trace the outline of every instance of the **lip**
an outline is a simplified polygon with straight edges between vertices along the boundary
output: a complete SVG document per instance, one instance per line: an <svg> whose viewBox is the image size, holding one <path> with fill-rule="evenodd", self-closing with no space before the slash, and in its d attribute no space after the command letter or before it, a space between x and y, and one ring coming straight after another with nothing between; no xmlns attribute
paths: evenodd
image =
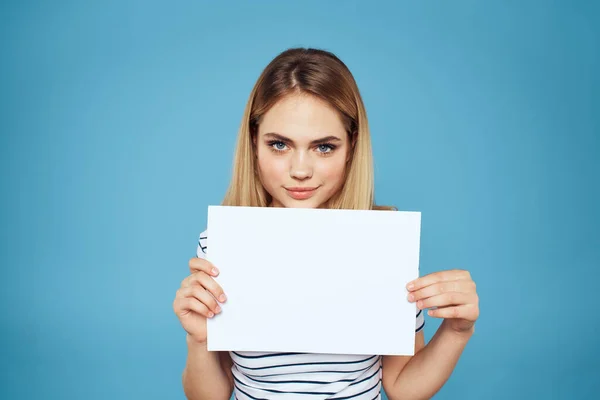
<svg viewBox="0 0 600 400"><path fill-rule="evenodd" d="M318 188L319 187L288 187L286 188L285 188L287 192L290 196L291 197L297 200L304 200L309 198L312 197Z"/></svg>

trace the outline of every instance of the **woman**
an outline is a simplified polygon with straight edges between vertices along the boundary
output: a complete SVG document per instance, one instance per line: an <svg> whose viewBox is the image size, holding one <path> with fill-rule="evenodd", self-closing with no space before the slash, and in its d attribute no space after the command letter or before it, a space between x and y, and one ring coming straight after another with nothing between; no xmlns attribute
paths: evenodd
<svg viewBox="0 0 600 400"><path fill-rule="evenodd" d="M219 270L205 258L207 231L200 235L196 257L189 261L191 274L184 279L173 303L174 310L187 334L188 357L183 376L184 391L189 399L229 399L233 392L237 399L275 399L298 398L321 399L379 399L382 385L389 399L423 399L432 397L448 379L473 331L479 311L475 284L466 270L446 270L421 277L407 285L409 301L416 303L417 324L414 356L371 356L283 353L208 352L206 346L206 319L222 311L219 305L227 300L223 289L214 281ZM314 49L290 49L277 56L263 71L250 95L239 132L232 180L223 204L233 206L293 207L394 210L374 204L373 164L367 117L360 94L352 75L344 63L331 53ZM425 346L423 329L425 309L430 316L444 319L431 341Z"/></svg>

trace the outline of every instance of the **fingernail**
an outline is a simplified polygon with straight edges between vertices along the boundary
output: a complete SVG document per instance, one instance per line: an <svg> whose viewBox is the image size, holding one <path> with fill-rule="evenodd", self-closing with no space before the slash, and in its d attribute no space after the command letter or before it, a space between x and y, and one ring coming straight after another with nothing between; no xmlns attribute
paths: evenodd
<svg viewBox="0 0 600 400"><path fill-rule="evenodd" d="M212 274L216 276L216 274L217 276L219 272L217 268L213 267L211 273L212 271Z"/></svg>
<svg viewBox="0 0 600 400"><path fill-rule="evenodd" d="M218 305L215 309L215 311L217 314L221 312L221 307L219 306Z"/></svg>
<svg viewBox="0 0 600 400"><path fill-rule="evenodd" d="M221 302L225 302L227 298L225 294L221 294L223 295L220 295L219 299Z"/></svg>
<svg viewBox="0 0 600 400"><path fill-rule="evenodd" d="M211 312L209 312L208 316L210 317L208 318L213 318L214 316L215 315Z"/></svg>
<svg viewBox="0 0 600 400"><path fill-rule="evenodd" d="M408 290L412 290L414 288L414 284L413 283L409 283L407 286L407 287Z"/></svg>
<svg viewBox="0 0 600 400"><path fill-rule="evenodd" d="M414 296L412 293L408 295L408 300L411 302L415 301L414 300Z"/></svg>

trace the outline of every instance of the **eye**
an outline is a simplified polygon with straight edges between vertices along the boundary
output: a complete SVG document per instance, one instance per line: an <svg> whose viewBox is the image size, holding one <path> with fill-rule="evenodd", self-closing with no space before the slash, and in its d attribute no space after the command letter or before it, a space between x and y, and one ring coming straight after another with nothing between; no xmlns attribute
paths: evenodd
<svg viewBox="0 0 600 400"><path fill-rule="evenodd" d="M332 152L335 148L336 147L330 144L319 144L317 148L319 152L324 153L328 153Z"/></svg>
<svg viewBox="0 0 600 400"><path fill-rule="evenodd" d="M286 144L280 141L271 141L273 142L269 142L269 146L273 148L273 150L278 151L283 151L287 148Z"/></svg>

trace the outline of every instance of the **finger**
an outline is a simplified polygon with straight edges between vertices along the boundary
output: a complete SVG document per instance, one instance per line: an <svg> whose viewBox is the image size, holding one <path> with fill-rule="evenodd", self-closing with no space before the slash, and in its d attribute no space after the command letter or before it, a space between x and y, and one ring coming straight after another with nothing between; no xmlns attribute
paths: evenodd
<svg viewBox="0 0 600 400"><path fill-rule="evenodd" d="M449 307L439 308L432 310L428 310L428 315L432 317L439 318L459 318L471 321L476 321L478 317L479 311L477 306L473 304L464 304L466 305L455 306Z"/></svg>
<svg viewBox="0 0 600 400"><path fill-rule="evenodd" d="M199 286L192 286L180 289L178 295L182 298L190 297L195 298L205 305L209 309L214 313L217 314L221 312L221 308L217 302L211 294L205 289Z"/></svg>
<svg viewBox="0 0 600 400"><path fill-rule="evenodd" d="M197 285L201 286L201 284L196 275L196 273L192 273L194 274L189 275L182 281L181 288L189 287L193 285ZM205 272L200 272L203 273Z"/></svg>
<svg viewBox="0 0 600 400"><path fill-rule="evenodd" d="M417 301L417 307L420 309L435 307L443 307L468 304L474 302L473 295L459 292L448 292L450 293L445 293Z"/></svg>
<svg viewBox="0 0 600 400"><path fill-rule="evenodd" d="M196 299L195 298L185 297L176 300L175 311L178 316L184 316L192 312L203 316L207 318L211 318L214 317L214 313L208 309L205 305Z"/></svg>
<svg viewBox="0 0 600 400"><path fill-rule="evenodd" d="M181 288L188 287L196 285L197 286L205 287L203 282L208 282L205 278L209 278L212 283L213 282L212 286L214 287L214 291L219 291L221 294L223 291L219 285L209 276L203 271L198 271L190 275L183 279L181 286Z"/></svg>
<svg viewBox="0 0 600 400"><path fill-rule="evenodd" d="M424 287L434 284L438 282L458 280L465 279L470 279L470 274L468 271L455 269L456 270L451 270L441 271L426 275L410 282L405 286L409 291L413 291L418 290Z"/></svg>
<svg viewBox="0 0 600 400"><path fill-rule="evenodd" d="M214 279L203 272L197 272L190 276L189 286L196 284L201 286L210 292L214 298L221 302L221 303L225 302L227 298L222 288Z"/></svg>
<svg viewBox="0 0 600 400"><path fill-rule="evenodd" d="M452 281L445 281L436 283L414 291L408 294L408 300L412 302L431 297L440 294L451 292L460 292L467 293L474 292L475 290L474 282L466 280L456 280Z"/></svg>
<svg viewBox="0 0 600 400"><path fill-rule="evenodd" d="M194 273L202 271L209 275L213 276L217 276L219 274L219 270L209 261L205 259L199 258L191 258L189 261L189 265L190 273Z"/></svg>

